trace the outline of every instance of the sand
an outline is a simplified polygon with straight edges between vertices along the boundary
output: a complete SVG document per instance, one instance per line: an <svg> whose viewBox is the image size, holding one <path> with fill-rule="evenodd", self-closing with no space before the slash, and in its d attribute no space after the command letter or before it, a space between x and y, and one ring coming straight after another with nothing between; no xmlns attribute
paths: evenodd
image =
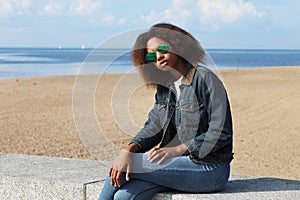
<svg viewBox="0 0 300 200"><path fill-rule="evenodd" d="M139 76L131 73L129 81L120 83L121 74L101 76L94 94L94 110L95 118L106 139L89 138L91 145L82 143L79 137L82 133L78 132L78 125L74 121L72 101L76 76L68 76L28 78L4 80L0 80L0 153L12 153L90 159L98 159L109 160L115 156L116 152L108 152L112 142L118 148L125 146L133 134L132 131L141 127L147 118L147 114L153 103L154 90L141 87L131 94L130 99L125 99L121 91L116 92L121 85L122 90L130 90L130 84L134 84ZM273 67L268 68L223 70L217 72L224 83L230 99L234 124L234 159L232 163L232 173L274 177L300 180L300 153L299 149L300 133L300 67ZM114 120L124 113L118 113L124 106L129 114L135 129L127 130L121 130L127 123ZM98 149L96 155L92 150L90 154L86 147L91 150L95 141ZM100 76L91 76L87 79L98 79ZM85 102L85 94L82 94L82 102ZM86 122L93 121L86 117ZM89 126L89 122L84 125ZM85 129L81 123L81 128Z"/></svg>

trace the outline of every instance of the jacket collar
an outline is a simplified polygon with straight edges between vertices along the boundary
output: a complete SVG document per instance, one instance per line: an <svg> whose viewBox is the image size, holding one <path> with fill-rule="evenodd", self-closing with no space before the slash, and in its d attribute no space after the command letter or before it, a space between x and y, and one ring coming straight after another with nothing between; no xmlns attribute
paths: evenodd
<svg viewBox="0 0 300 200"><path fill-rule="evenodd" d="M182 85L191 85L191 84L193 80L194 75L196 71L196 67L194 66L188 66L186 70L183 78L181 82Z"/></svg>

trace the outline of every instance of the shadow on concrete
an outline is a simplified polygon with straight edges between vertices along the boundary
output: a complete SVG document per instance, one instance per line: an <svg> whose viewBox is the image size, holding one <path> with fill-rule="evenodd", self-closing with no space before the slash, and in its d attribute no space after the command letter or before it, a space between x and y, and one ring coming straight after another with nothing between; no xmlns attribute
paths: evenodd
<svg viewBox="0 0 300 200"><path fill-rule="evenodd" d="M231 193L258 192L279 191L285 191L300 190L300 181L295 180L291 180L275 178L266 178L262 177L264 178L251 178L247 179L231 180L228 183L225 190L220 193Z"/></svg>

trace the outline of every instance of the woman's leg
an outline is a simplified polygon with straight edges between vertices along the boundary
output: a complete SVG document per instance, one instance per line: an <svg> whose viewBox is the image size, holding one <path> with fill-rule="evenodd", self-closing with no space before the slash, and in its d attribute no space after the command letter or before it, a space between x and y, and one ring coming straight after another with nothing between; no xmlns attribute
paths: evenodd
<svg viewBox="0 0 300 200"><path fill-rule="evenodd" d="M128 183L125 179L125 173L124 175L123 173L121 182L121 186L120 188L114 187L114 186L110 184L110 177L107 177L103 187L100 195L99 200L144 200L148 199L154 195L156 193L166 191L171 191L171 189L148 182L140 180L135 179L131 179Z"/></svg>
<svg viewBox="0 0 300 200"><path fill-rule="evenodd" d="M148 157L146 153L133 154L133 164L130 176L130 180L139 180L142 182L147 182L155 186L159 185L165 189L169 188L175 190L187 192L195 192L195 193L220 191L224 189L229 177L230 169L230 164L197 164L191 161L187 156L183 156L169 159L162 164L150 163L147 159ZM110 177L108 177L105 182L101 193L99 199L103 199L108 200L113 198L115 194L120 188L113 187L110 183ZM127 184L124 173L121 179L121 188ZM139 191L142 193L150 188L138 188L134 191ZM139 182L135 182L134 187L138 187ZM154 189L152 195L161 190L155 191Z"/></svg>
<svg viewBox="0 0 300 200"><path fill-rule="evenodd" d="M151 198L155 193L162 192L171 191L171 189L148 182L140 180L134 179L132 179L118 190L115 194L114 196L114 200L146 200Z"/></svg>
<svg viewBox="0 0 300 200"><path fill-rule="evenodd" d="M186 192L194 192L198 193L205 192L211 192L220 191L224 189L229 177L230 169L230 164L197 164L193 162L186 156L177 157L166 160L163 164L159 165L155 163L151 163L147 161L147 154L140 154L133 157L133 169L131 173L131 178L145 181L150 182L166 187Z"/></svg>
<svg viewBox="0 0 300 200"><path fill-rule="evenodd" d="M110 177L108 176L105 181L100 194L99 199L100 200L113 200L114 195L115 193L119 188L113 186L110 182ZM122 175L121 182L122 185L125 184L124 180L126 181L124 177Z"/></svg>

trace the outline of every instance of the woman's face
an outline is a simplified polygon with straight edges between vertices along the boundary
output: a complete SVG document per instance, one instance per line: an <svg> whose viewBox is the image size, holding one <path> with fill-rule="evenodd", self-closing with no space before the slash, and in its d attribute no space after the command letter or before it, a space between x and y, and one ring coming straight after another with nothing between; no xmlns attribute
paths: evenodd
<svg viewBox="0 0 300 200"><path fill-rule="evenodd" d="M154 65L159 69L163 71L167 71L171 69L170 68L177 70L178 65L180 61L180 57L173 53L172 53L169 51L166 53L162 53L158 51L157 50L158 46L163 43L167 43L170 49L171 48L172 48L168 43L161 39L156 37L154 37L147 41L147 53L154 51L156 54L156 58L153 62ZM172 50L173 49L171 49L168 50Z"/></svg>

